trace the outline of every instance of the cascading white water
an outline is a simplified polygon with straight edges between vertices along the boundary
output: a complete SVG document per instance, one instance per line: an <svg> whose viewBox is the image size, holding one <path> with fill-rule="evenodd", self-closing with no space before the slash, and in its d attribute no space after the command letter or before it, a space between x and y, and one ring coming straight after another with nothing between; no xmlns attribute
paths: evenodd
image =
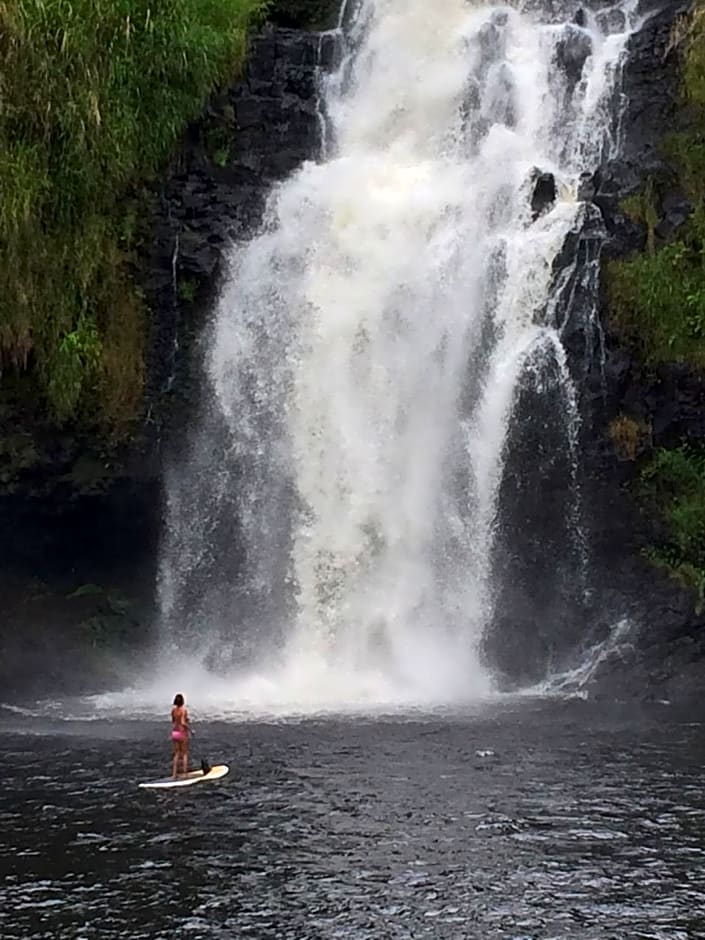
<svg viewBox="0 0 705 940"><path fill-rule="evenodd" d="M234 700L257 705L272 700L334 705L353 700L441 700L484 692L490 687L477 650L492 613L492 544L506 433L518 384L526 370L556 362L565 387L566 447L574 439L575 402L550 298L554 262L569 232L579 229L585 209L576 198L577 182L615 147L619 108L615 92L624 44L633 24L635 1L578 13L578 2L530 3L524 8L460 0L365 0L352 17L343 64L324 89L327 153L321 163L309 162L271 194L262 232L233 249L231 279L221 299L207 362L214 398L189 458L171 474L161 585L164 618L170 638L190 622L189 651L203 659L223 650L252 676L229 685ZM536 169L554 174L560 196L550 210L532 221L532 179Z"/></svg>

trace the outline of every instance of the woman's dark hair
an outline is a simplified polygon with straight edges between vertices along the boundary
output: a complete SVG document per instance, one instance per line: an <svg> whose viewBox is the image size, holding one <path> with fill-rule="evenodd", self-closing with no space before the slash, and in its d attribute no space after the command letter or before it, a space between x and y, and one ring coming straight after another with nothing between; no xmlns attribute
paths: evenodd
<svg viewBox="0 0 705 940"><path fill-rule="evenodd" d="M184 699L183 695L179 693L175 697L173 702L174 706L179 707L183 706L184 704Z"/></svg>

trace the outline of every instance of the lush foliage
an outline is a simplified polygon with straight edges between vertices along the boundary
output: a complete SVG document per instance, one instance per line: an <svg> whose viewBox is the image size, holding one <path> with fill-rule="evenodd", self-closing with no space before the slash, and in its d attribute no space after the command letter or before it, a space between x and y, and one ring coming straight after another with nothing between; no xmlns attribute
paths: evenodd
<svg viewBox="0 0 705 940"><path fill-rule="evenodd" d="M672 42L684 51L683 130L672 134L663 142L663 150L694 210L676 237L658 245L655 230L659 222L662 191L673 189L673 177L649 181L642 191L623 202L623 211L647 227L646 251L627 260L611 262L607 269L612 325L648 365L680 361L699 369L705 368L705 0L698 0L692 14L678 22ZM705 600L705 449L685 446L658 450L642 468L636 488L641 503L659 523L658 532L646 554L696 591L701 608ZM610 427L610 435L618 452L629 460L637 457L645 440L634 422L618 417Z"/></svg>
<svg viewBox="0 0 705 940"><path fill-rule="evenodd" d="M652 253L640 254L626 261L612 262L608 268L611 309L614 324L624 338L640 351L646 362L685 361L700 367L705 366L705 232L705 217L700 209L696 218L691 219L685 237L671 243Z"/></svg>
<svg viewBox="0 0 705 940"><path fill-rule="evenodd" d="M657 451L654 457L642 470L638 484L642 501L654 511L663 524L663 533L657 545L648 552L652 560L667 567L685 582L696 589L701 605L705 596L705 451L684 446L676 449Z"/></svg>
<svg viewBox="0 0 705 940"><path fill-rule="evenodd" d="M143 310L139 292L127 273L139 215L139 184L161 166L187 122L198 113L211 89L238 71L244 55L246 28L268 6L264 0L0 0L0 341L0 367L31 371L54 417L61 422L81 410L106 424L118 425L132 418L142 390Z"/></svg>
<svg viewBox="0 0 705 940"><path fill-rule="evenodd" d="M641 193L625 201L623 208L631 217L645 223L648 233L647 252L624 261L614 261L608 267L608 286L610 295L613 327L638 349L646 362L684 361L702 369L705 364L705 3L699 1L692 16L679 21L672 41L685 49L684 82L684 108L688 116L687 130L672 134L664 142L663 147L694 207L693 214L676 239L660 248L656 248L654 230L658 221L659 185L652 180Z"/></svg>

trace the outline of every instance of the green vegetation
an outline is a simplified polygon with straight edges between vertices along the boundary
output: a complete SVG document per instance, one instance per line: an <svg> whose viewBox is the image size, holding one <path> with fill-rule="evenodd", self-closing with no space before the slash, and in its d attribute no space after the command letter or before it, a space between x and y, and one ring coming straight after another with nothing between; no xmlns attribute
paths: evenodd
<svg viewBox="0 0 705 940"><path fill-rule="evenodd" d="M647 555L654 562L665 567L685 584L695 589L700 609L705 601L705 450L684 446L676 449L658 450L653 458L642 470L638 483L639 498L653 512L663 525L663 532L658 545L648 550Z"/></svg>
<svg viewBox="0 0 705 940"><path fill-rule="evenodd" d="M187 303L193 303L197 294L198 284L193 278L183 278L178 285L178 295L181 300Z"/></svg>
<svg viewBox="0 0 705 940"><path fill-rule="evenodd" d="M667 136L662 149L673 170L670 178L650 179L642 192L623 201L622 209L627 215L645 225L647 233L646 251L626 260L612 261L606 269L613 329L637 352L648 367L678 361L698 370L705 370L705 0L697 0L693 14L678 21L671 43L684 51L683 111L682 130ZM641 469L634 491L641 505L658 523L658 532L645 555L695 591L700 609L705 601L705 448L683 447L656 450ZM674 238L659 246L656 236L663 192L674 189L674 180L692 203L693 213ZM617 451L623 459L633 459L649 448L648 431L622 415L611 424L609 434Z"/></svg>
<svg viewBox="0 0 705 940"><path fill-rule="evenodd" d="M655 254L655 228L659 220L658 210L653 179L649 179L643 191L625 198L622 202L622 209L630 218L643 224L647 227L647 249L650 255Z"/></svg>
<svg viewBox="0 0 705 940"><path fill-rule="evenodd" d="M653 364L671 361L683 361L700 368L705 367L705 212L700 211L688 223L688 230L682 238L651 253L640 254L628 260L611 262L607 267L613 324L624 339L639 351L645 362Z"/></svg>
<svg viewBox="0 0 705 940"><path fill-rule="evenodd" d="M686 130L671 135L663 142L663 148L679 178L679 183L693 203L694 212L675 240L657 249L654 230L659 218L659 183L651 179L643 192L624 201L624 212L647 226L647 253L610 263L607 269L607 281L611 304L612 325L623 338L639 351L645 362L652 364L671 361L681 361L699 368L705 367L705 3L700 0L691 16L679 21L672 41L685 49L684 84L684 108L688 118Z"/></svg>
<svg viewBox="0 0 705 940"><path fill-rule="evenodd" d="M234 128L236 127L235 115L231 106L227 106L225 110L227 114L226 123L208 127L203 135L206 149L214 163L221 168L226 166L231 156L231 148Z"/></svg>
<svg viewBox="0 0 705 940"><path fill-rule="evenodd" d="M141 398L145 312L140 293L129 274L139 226L141 185L164 164L187 122L197 116L212 88L234 76L243 63L246 31L266 10L267 0L0 0L0 343L0 369L27 373L58 423L74 418L120 430L134 417Z"/></svg>

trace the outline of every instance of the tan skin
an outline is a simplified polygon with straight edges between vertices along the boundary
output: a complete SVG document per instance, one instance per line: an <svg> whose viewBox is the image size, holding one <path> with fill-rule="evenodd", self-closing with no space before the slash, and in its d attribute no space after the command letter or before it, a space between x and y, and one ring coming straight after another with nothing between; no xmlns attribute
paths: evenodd
<svg viewBox="0 0 705 940"><path fill-rule="evenodd" d="M179 773L179 766L181 766L181 774L188 774L189 750L189 741L190 733L188 713L184 703L181 705L174 705L171 710L171 719L174 731L182 731L184 735L182 740L177 740L173 741L174 748L173 752L172 769L172 775L175 780Z"/></svg>

